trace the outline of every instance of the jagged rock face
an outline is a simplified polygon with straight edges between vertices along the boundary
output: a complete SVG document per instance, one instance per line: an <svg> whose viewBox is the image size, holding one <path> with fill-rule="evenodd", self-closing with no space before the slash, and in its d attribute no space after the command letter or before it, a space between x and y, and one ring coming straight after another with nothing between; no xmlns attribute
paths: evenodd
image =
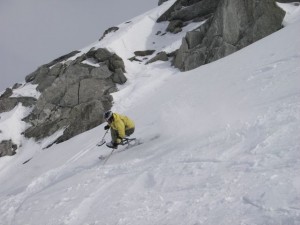
<svg viewBox="0 0 300 225"><path fill-rule="evenodd" d="M272 33L278 30L282 27L282 23L285 12L277 6L273 0L258 1L254 0L246 0L242 1L238 0L221 0L214 14L213 18L207 20L206 24L193 31L187 33L178 52L174 61L174 65L182 71L190 70L202 65L216 60L226 56Z"/></svg>
<svg viewBox="0 0 300 225"><path fill-rule="evenodd" d="M38 89L42 92L31 114L23 120L33 125L25 131L25 136L30 138L41 139L51 135L61 129L66 128L63 135L56 142L62 142L78 134L97 126L103 122L103 112L111 108L113 100L110 93L117 91L116 83L121 84L126 82L124 61L118 56L105 49L91 49L89 52L78 57L74 61L63 64L58 63L50 68L44 65L29 76L32 83L38 84ZM92 66L97 65L98 67Z"/></svg>

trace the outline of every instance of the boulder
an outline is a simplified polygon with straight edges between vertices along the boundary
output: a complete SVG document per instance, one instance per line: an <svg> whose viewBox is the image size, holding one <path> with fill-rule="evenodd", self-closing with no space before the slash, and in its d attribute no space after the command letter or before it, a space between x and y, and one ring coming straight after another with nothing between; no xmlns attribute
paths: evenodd
<svg viewBox="0 0 300 225"><path fill-rule="evenodd" d="M134 54L136 56L144 57L145 56L151 55L156 51L154 50L145 50L143 51L135 51Z"/></svg>
<svg viewBox="0 0 300 225"><path fill-rule="evenodd" d="M167 31L171 33L175 33L174 34L178 33L182 31L182 27L184 26L183 22L180 20L172 20L169 24L166 30Z"/></svg>
<svg viewBox="0 0 300 225"><path fill-rule="evenodd" d="M127 78L126 77L121 69L117 69L113 75L112 78L113 82L119 84L124 84L127 80Z"/></svg>
<svg viewBox="0 0 300 225"><path fill-rule="evenodd" d="M107 60L111 57L112 57L113 53L109 52L106 48L100 48L96 50L94 54L95 60L96 58L99 62L103 62Z"/></svg>
<svg viewBox="0 0 300 225"><path fill-rule="evenodd" d="M17 147L18 146L11 141L13 140L3 140L0 144L0 157L7 156L11 156L15 154L16 154Z"/></svg>
<svg viewBox="0 0 300 225"><path fill-rule="evenodd" d="M112 32L115 32L120 29L117 27L112 27L110 28L109 28L106 30L105 31L101 38L99 40L100 42L103 38L104 40L104 37L108 34Z"/></svg>
<svg viewBox="0 0 300 225"><path fill-rule="evenodd" d="M126 72L125 69L125 65L123 60L122 59L122 58L115 54L113 54L109 59L109 69L114 72L118 69L121 69L124 73Z"/></svg>
<svg viewBox="0 0 300 225"><path fill-rule="evenodd" d="M155 57L149 60L146 64L148 64L158 61L168 61L168 56L166 52L159 52Z"/></svg>
<svg viewBox="0 0 300 225"><path fill-rule="evenodd" d="M133 61L142 62L142 60L137 59L136 56L134 56L128 59L129 60L132 62Z"/></svg>

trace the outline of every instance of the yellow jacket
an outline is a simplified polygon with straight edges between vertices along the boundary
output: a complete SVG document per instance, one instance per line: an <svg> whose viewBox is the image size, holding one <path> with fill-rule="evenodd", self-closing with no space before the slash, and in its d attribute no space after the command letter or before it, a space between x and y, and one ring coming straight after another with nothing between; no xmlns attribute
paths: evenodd
<svg viewBox="0 0 300 225"><path fill-rule="evenodd" d="M126 134L125 133L126 130L130 129L135 128L135 124L134 123L131 119L126 116L115 113L113 113L113 120L111 124L109 124L111 128L117 131L118 133L118 137L121 138L125 138Z"/></svg>

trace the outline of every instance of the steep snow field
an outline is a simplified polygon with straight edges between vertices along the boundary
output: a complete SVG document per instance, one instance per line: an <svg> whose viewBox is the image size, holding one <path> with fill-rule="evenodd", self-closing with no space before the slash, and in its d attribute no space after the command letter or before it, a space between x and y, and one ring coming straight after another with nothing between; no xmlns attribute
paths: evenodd
<svg viewBox="0 0 300 225"><path fill-rule="evenodd" d="M286 27L230 56L188 72L182 73L170 66L170 62L158 62L146 65L126 60L137 50L153 49L171 51L179 47L183 34L158 36L156 31L163 31L168 23L155 24L155 19L175 1L171 1L120 26L121 30L106 36L102 42L96 42L82 51L87 51L92 47L107 47L121 56L125 60L128 80L114 96L115 102L113 110L127 115L135 120L137 127L134 135L144 143L124 151L120 148L105 163L97 158L101 155L108 155L111 151L104 146L95 147L104 134L103 125L75 137L61 144L42 149L63 132L37 143L17 136L26 126L19 123L20 115L28 114L28 109L19 106L7 114L1 115L0 126L13 126L0 135L7 135L9 131L22 146L14 157L0 157L0 225L113 225L151 225L155 224L168 225L174 224L207 225L300 225L300 44L299 40L300 32L299 7L288 7L289 13L285 21ZM27 95L30 91L25 87L17 93ZM184 29L189 30L200 24L192 24Z"/></svg>

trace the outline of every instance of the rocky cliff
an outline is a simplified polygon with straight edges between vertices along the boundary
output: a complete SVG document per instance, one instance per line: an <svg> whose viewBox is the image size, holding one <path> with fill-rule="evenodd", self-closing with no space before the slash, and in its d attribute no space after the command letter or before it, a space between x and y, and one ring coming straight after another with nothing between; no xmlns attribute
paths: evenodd
<svg viewBox="0 0 300 225"><path fill-rule="evenodd" d="M277 6L274 0L257 1L255 0L195 0L179 0L157 20L158 22L165 21L170 21L170 23L176 23L194 20L206 20L205 24L194 30L187 33L179 50L178 50L173 64L182 71L187 71L216 60L226 56L253 43L258 40L278 30L282 27L282 23L285 12Z"/></svg>
<svg viewBox="0 0 300 225"><path fill-rule="evenodd" d="M11 97L12 89L8 88L0 97L0 112L6 112L12 110L16 105L20 103L24 106L33 107L32 112L24 119L30 126L24 133L25 137L37 140L50 136L59 130L64 129L63 135L58 138L54 143L59 143L96 126L103 122L103 112L111 108L113 100L110 93L117 91L116 84L122 84L126 82L124 61L118 55L103 48L93 49L82 55L79 51L72 52L38 68L38 69L26 77L26 82L38 85L36 89L42 94L38 99L30 97ZM5 155L13 155L16 149L16 145L9 140L1 141L1 146L0 156Z"/></svg>

